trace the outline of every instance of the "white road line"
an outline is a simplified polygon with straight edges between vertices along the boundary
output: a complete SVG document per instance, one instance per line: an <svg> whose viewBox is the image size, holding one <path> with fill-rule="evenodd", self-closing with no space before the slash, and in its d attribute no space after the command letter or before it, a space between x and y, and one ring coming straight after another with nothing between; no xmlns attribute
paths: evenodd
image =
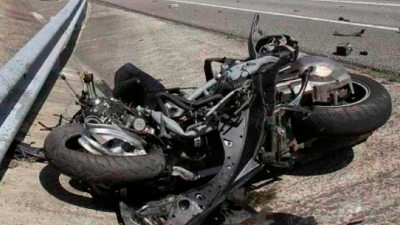
<svg viewBox="0 0 400 225"><path fill-rule="evenodd" d="M188 4L203 6L212 7L217 8L234 10L248 12L264 14L272 15L289 17L294 18L309 20L325 22L347 25L366 27L379 29L397 31L399 30L399 28L383 26L380 26L367 24L348 22L332 20L319 18L295 15L280 13L264 11L250 9L246 9L234 7L219 5L210 4L194 2L187 1L181 0L167 0L165 1L174 2Z"/></svg>
<svg viewBox="0 0 400 225"><path fill-rule="evenodd" d="M379 6L385 6L400 7L400 4L387 3L369 2L350 1L338 0L306 0L309 1L326 2L337 3L354 4L370 5Z"/></svg>

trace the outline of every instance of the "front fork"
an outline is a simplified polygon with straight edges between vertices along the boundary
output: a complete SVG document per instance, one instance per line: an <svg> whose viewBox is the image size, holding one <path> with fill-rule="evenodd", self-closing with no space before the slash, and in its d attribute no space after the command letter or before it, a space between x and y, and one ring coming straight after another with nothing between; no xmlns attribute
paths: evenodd
<svg viewBox="0 0 400 225"><path fill-rule="evenodd" d="M305 92L309 79L310 75L313 71L313 67L309 67L301 76L302 82L299 92L289 104L268 105L269 110L267 110L268 116L268 126L267 138L261 153L263 162L267 165L284 168L291 168L294 164L294 160L293 156L296 151L304 147L304 145L298 144L292 133L290 117L287 113L292 112L308 114L312 112L300 106L300 103ZM268 99L276 96L274 87L270 86L271 91L269 91L269 95L264 98ZM270 100L270 102L275 103L275 101Z"/></svg>
<svg viewBox="0 0 400 225"><path fill-rule="evenodd" d="M264 164L269 165L274 167L285 168L292 168L294 164L293 152L298 150L302 146L297 144L296 139L293 137L291 128L290 117L285 115L286 111L280 111L275 113L269 117L267 135L267 137L262 148L261 155Z"/></svg>

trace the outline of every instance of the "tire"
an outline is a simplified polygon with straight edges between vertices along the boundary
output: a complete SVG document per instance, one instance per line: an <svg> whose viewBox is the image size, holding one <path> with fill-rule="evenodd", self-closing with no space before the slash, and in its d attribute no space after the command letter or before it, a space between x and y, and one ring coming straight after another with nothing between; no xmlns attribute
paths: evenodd
<svg viewBox="0 0 400 225"><path fill-rule="evenodd" d="M369 77L358 75L351 75L352 80L356 91L359 90L358 94L364 90L368 90L364 92L370 94L366 95L358 101L346 105L336 106L313 106L311 115L305 118L297 114L292 117L294 132L301 136L339 136L355 136L370 133L376 130L386 123L391 114L392 108L391 98L387 90L379 83Z"/></svg>
<svg viewBox="0 0 400 225"><path fill-rule="evenodd" d="M127 63L119 69L115 74L114 79L114 83L113 96L127 104L131 104L134 106L141 105L146 107L154 108L156 104L156 93L160 91L165 90L165 87L157 80L148 74L131 64Z"/></svg>
<svg viewBox="0 0 400 225"><path fill-rule="evenodd" d="M82 124L71 124L53 130L47 137L44 144L44 150L45 156L49 163L61 172L73 178L93 184L105 184L109 186L124 184L147 180L157 177L165 169L165 158L161 148L154 147L145 155L129 157L117 156L98 155L90 154L78 151L81 147L77 141L84 129Z"/></svg>

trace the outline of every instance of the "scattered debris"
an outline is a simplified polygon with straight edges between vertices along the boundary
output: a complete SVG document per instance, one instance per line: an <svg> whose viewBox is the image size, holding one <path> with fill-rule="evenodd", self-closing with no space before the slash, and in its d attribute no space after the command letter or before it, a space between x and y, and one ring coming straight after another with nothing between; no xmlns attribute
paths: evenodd
<svg viewBox="0 0 400 225"><path fill-rule="evenodd" d="M171 4L170 3L169 8L174 9L172 8L177 8L180 6L177 4Z"/></svg>
<svg viewBox="0 0 400 225"><path fill-rule="evenodd" d="M220 10L217 12L222 13L222 11Z"/></svg>
<svg viewBox="0 0 400 225"><path fill-rule="evenodd" d="M364 35L365 29L362 29L361 31L353 33L348 34L344 34L340 33L337 31L335 31L333 35L336 36L346 36L361 37L362 35L363 33Z"/></svg>
<svg viewBox="0 0 400 225"><path fill-rule="evenodd" d="M10 169L16 168L18 165L18 161L14 159L10 161L8 167Z"/></svg>
<svg viewBox="0 0 400 225"><path fill-rule="evenodd" d="M368 51L364 50L360 51L361 52L358 54L363 55L365 56L368 55Z"/></svg>
<svg viewBox="0 0 400 225"><path fill-rule="evenodd" d="M300 10L294 9L293 12L300 12Z"/></svg>
<svg viewBox="0 0 400 225"><path fill-rule="evenodd" d="M333 54L337 55L342 56L347 56L351 54L353 50L353 47L348 43L342 43L338 44L336 48L336 52Z"/></svg>
<svg viewBox="0 0 400 225"><path fill-rule="evenodd" d="M59 115L57 114L52 115L55 116L59 117L59 121L58 122L55 126L51 127L47 126L41 122L39 120L38 124L42 126L44 128L40 130L43 131L49 131L53 130L53 129L58 127L62 125L62 122L64 118L62 114Z"/></svg>
<svg viewBox="0 0 400 225"><path fill-rule="evenodd" d="M48 23L46 22L48 21L44 18L46 17L44 17L40 14L35 12L30 13L35 17L35 19L44 24Z"/></svg>
<svg viewBox="0 0 400 225"><path fill-rule="evenodd" d="M360 224L365 220L362 219L360 220L355 221L348 223L346 224L348 225L353 225Z"/></svg>
<svg viewBox="0 0 400 225"><path fill-rule="evenodd" d="M34 161L44 161L45 159L44 154L41 148L32 147L31 145L19 141L15 141L14 146L14 158L19 161L23 161L27 160Z"/></svg>
<svg viewBox="0 0 400 225"><path fill-rule="evenodd" d="M263 37L264 35L264 33L259 27L257 31L259 35Z"/></svg>
<svg viewBox="0 0 400 225"><path fill-rule="evenodd" d="M260 212L255 214L251 217L252 218L247 219L240 224L246 225L271 224L281 224L300 225L316 225L318 224L315 218L313 217L302 218L291 214L267 212L267 213Z"/></svg>
<svg viewBox="0 0 400 225"><path fill-rule="evenodd" d="M338 21L339 19L339 21L350 22L350 20L348 19L343 18L345 17L339 17Z"/></svg>

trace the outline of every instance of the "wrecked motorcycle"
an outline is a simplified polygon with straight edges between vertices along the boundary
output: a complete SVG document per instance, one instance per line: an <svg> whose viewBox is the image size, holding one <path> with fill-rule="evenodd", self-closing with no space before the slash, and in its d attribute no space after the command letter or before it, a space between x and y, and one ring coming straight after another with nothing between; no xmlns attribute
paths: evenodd
<svg viewBox="0 0 400 225"><path fill-rule="evenodd" d="M237 193L250 184L255 175L266 168L291 168L302 150L322 140L324 144L334 143L338 148L356 144L364 140L387 121L391 113L391 99L386 89L380 84L365 76L348 74L342 65L324 58L312 56L299 57L298 42L286 35L276 35L263 37L255 44L252 37L257 29L258 15L253 21L248 44L250 57L246 59L215 58L205 60L206 83L191 91L180 87L167 89L160 82L131 64L126 64L116 72L112 99L97 96L92 74L83 74L84 89L79 97L80 110L73 118L74 122L53 130L46 139L44 148L46 157L51 165L70 177L90 184L97 193L118 193L121 213L125 224L242 224L254 217L255 212L247 208ZM215 62L220 64L220 71L216 73L212 66Z"/></svg>

